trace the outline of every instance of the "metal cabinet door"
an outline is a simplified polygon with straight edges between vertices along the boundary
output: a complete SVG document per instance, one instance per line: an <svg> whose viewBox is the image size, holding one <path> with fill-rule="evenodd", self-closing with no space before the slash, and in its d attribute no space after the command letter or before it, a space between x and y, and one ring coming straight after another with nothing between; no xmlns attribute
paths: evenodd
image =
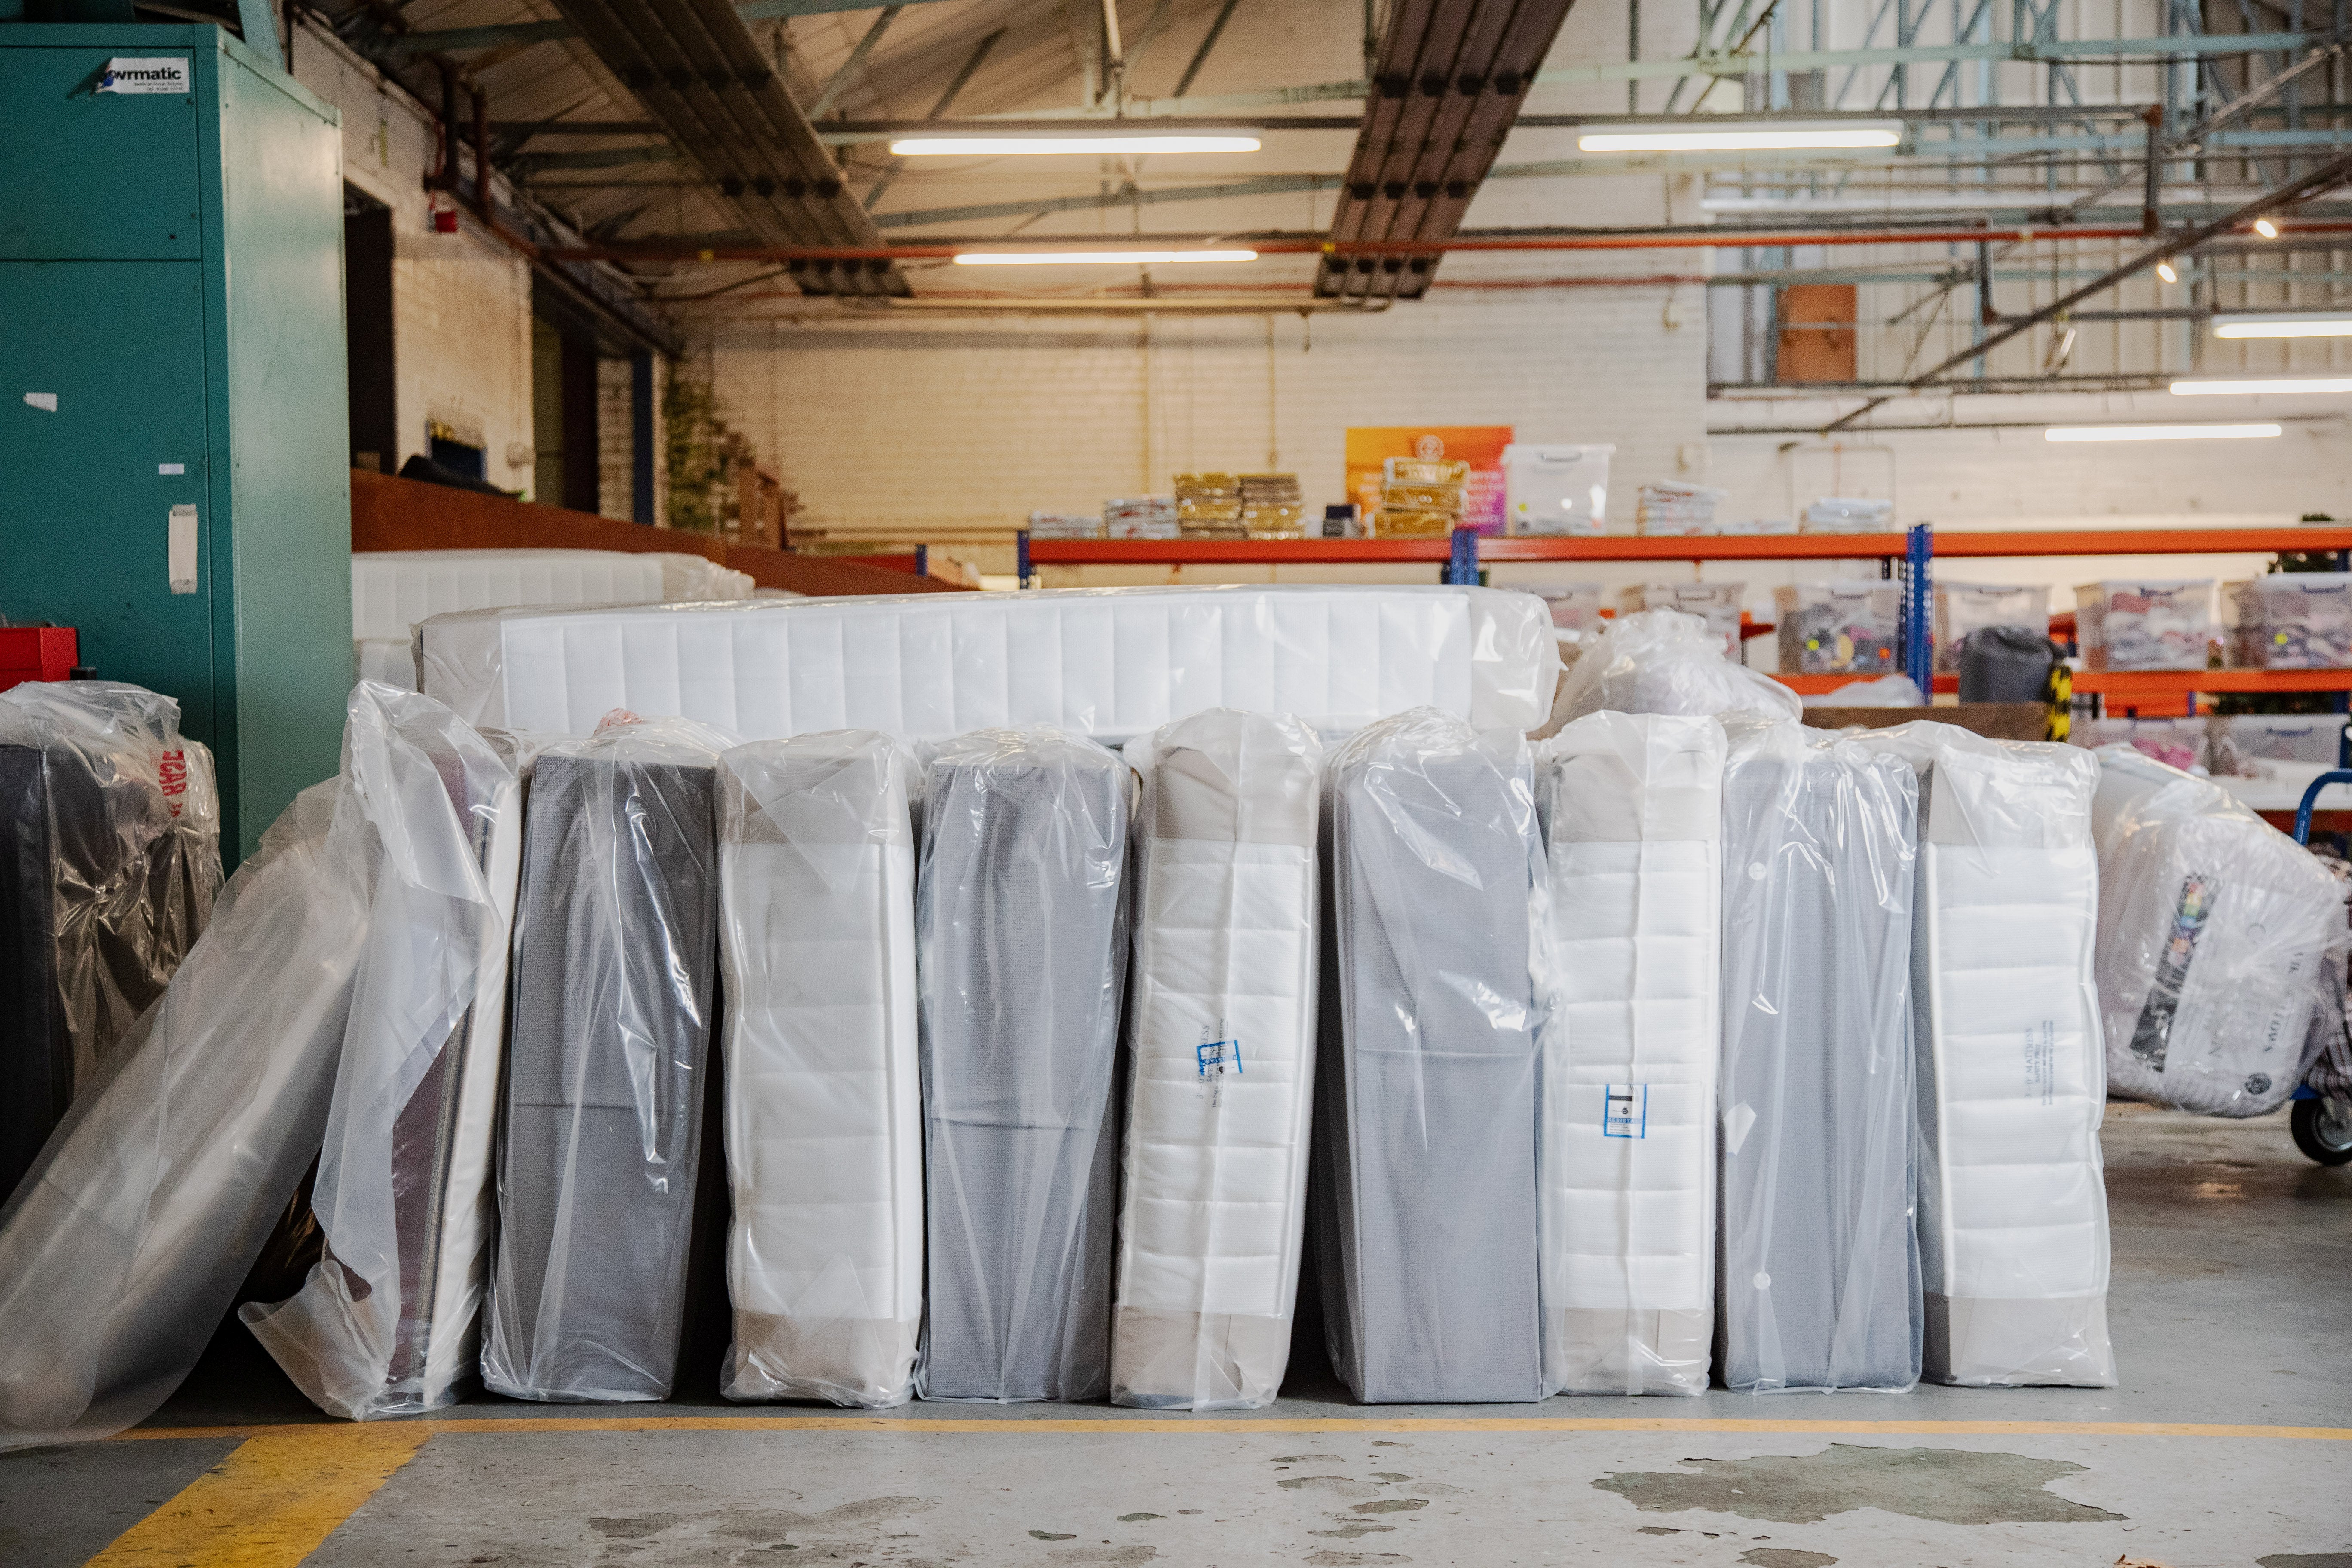
<svg viewBox="0 0 2352 1568"><path fill-rule="evenodd" d="M0 205L0 259L194 259L201 254L197 119L193 52L184 47L121 49L84 47L25 47L7 37L18 28L0 30L0 163L8 195ZM191 90L186 94L93 92L110 59L127 56L177 58L191 63Z"/></svg>

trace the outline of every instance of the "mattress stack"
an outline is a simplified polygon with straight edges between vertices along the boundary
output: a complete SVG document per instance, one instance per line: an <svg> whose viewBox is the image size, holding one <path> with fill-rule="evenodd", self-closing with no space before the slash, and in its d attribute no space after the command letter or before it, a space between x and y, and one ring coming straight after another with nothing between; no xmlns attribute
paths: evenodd
<svg viewBox="0 0 2352 1568"><path fill-rule="evenodd" d="M726 752L719 766L721 951L726 1024L726 1149L734 1207L727 1265L735 1332L721 1387L730 1399L823 1398L843 1405L887 1406L909 1399L922 1310L923 1241L914 913L916 863L907 785L911 761L894 742L870 731L833 731L753 744Z"/></svg>
<svg viewBox="0 0 2352 1568"><path fill-rule="evenodd" d="M1550 905L1560 1008L1547 1038L1538 1131L1545 1392L1699 1394L1708 1384L1717 1167L1715 1098L1720 1039L1720 864L1725 735L1714 719L1601 711L1573 721L1538 750L1538 790L1547 826Z"/></svg>
<svg viewBox="0 0 2352 1568"><path fill-rule="evenodd" d="M941 746L930 761L918 895L929 1307L916 1383L922 1398L1003 1402L1100 1398L1110 1381L1108 1344L1116 1148L1113 1089L1128 948L1125 860L1131 785L1127 768L1104 748L1056 730L982 731Z"/></svg>
<svg viewBox="0 0 2352 1568"><path fill-rule="evenodd" d="M1317 1127L1318 1218L1326 1321L1334 1363L1358 1399L1368 1403L1511 1402L1542 1398L1537 1213L1538 1031L1542 1021L1544 859L1528 742L1515 731L1475 732L1459 721L1421 709L1360 731L1331 759L1325 831L1328 895Z"/></svg>
<svg viewBox="0 0 2352 1568"><path fill-rule="evenodd" d="M1899 758L1842 742L1821 743L1796 723L1736 723L1724 783L1724 1022L1721 1101L1722 1214L1716 1352L1719 1378L1733 1390L1907 1389L1919 1378L1922 1332L1920 1259L1911 1215L1914 1174L1911 964L1917 789L1911 767Z"/></svg>
<svg viewBox="0 0 2352 1568"><path fill-rule="evenodd" d="M1316 1016L1317 829L1320 743L1302 722L1267 715L1213 709L1166 726L1128 748L1145 785L1135 844L1139 888L1130 1034L1131 1077L1110 1393L1117 1403L1150 1408L1257 1408L1276 1397L1287 1363L1303 1231Z"/></svg>
<svg viewBox="0 0 2352 1568"><path fill-rule="evenodd" d="M536 762L529 805L514 955L514 1013L499 1173L499 1239L481 1368L493 1392L539 1400L657 1400L671 1389L683 1316L716 984L718 895L714 763L730 738L687 721L625 719L588 741L543 752Z"/></svg>

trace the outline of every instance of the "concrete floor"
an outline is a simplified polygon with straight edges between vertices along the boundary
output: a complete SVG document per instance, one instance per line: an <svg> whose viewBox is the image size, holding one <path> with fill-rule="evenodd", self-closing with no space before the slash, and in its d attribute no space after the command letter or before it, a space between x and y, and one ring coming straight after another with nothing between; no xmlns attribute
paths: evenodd
<svg viewBox="0 0 2352 1568"><path fill-rule="evenodd" d="M2233 1124L2116 1104L2105 1134L2116 1263L2110 1307L2124 1385L2116 1390L1973 1391L1923 1387L1909 1395L1551 1401L1540 1406L1368 1408L1348 1405L1324 1365L1295 1363L1286 1398L1264 1413L1215 1418L1151 1416L1098 1407L915 1405L877 1417L833 1415L807 1406L729 1406L705 1393L663 1407L543 1407L481 1398L424 1422L326 1424L234 1327L150 1426L114 1442L0 1456L0 1564L383 1568L435 1564L722 1564L1318 1565L1585 1563L1828 1568L1832 1564L2352 1568L2352 1168L2325 1172L2294 1151L2282 1116Z"/></svg>

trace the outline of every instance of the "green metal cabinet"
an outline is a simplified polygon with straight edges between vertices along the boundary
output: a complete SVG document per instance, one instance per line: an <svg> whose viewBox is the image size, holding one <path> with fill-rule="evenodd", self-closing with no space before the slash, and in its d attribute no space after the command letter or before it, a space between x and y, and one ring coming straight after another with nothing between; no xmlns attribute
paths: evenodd
<svg viewBox="0 0 2352 1568"><path fill-rule="evenodd" d="M186 733L215 749L223 789L225 858L238 861L298 791L335 773L351 668L350 516L342 288L341 153L338 112L215 26L0 24L0 617L78 626L82 660L102 678L132 681L176 698ZM185 60L185 91L98 91L111 60Z"/></svg>

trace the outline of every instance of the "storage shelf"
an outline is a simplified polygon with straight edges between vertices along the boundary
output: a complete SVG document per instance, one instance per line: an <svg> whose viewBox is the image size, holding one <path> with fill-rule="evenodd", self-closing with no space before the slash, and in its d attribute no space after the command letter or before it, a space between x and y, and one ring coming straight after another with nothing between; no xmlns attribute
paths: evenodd
<svg viewBox="0 0 2352 1568"><path fill-rule="evenodd" d="M2076 670L2073 680L2076 691L2097 693L2116 701L2185 696L2191 692L2223 693L2333 692L2352 690L2352 668L2275 670L2238 668L2188 671L2122 671Z"/></svg>

